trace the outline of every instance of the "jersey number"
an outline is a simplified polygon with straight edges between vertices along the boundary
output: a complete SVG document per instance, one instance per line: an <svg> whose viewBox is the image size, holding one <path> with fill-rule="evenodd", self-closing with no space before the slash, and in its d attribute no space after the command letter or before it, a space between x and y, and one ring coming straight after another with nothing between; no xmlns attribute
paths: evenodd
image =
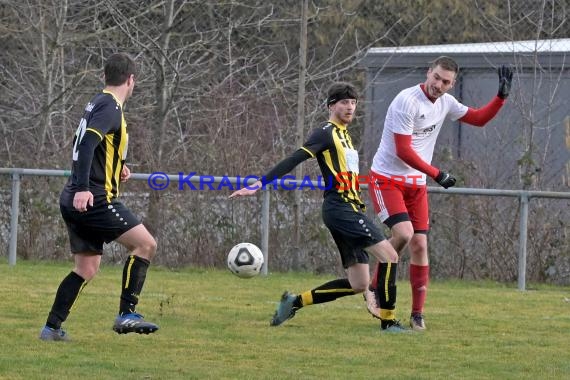
<svg viewBox="0 0 570 380"><path fill-rule="evenodd" d="M85 134L87 123L86 119L82 118L76 131L75 135L75 139L73 149L73 161L77 161L79 153L78 152L78 147L81 141Z"/></svg>

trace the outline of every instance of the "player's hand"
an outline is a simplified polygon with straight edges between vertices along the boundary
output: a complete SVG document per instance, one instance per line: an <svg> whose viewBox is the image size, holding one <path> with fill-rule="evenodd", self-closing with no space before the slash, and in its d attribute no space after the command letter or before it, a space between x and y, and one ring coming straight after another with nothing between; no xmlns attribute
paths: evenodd
<svg viewBox="0 0 570 380"><path fill-rule="evenodd" d="M513 74L511 68L505 65L498 68L499 84L499 88L497 96L502 99L506 99L509 95L511 87Z"/></svg>
<svg viewBox="0 0 570 380"><path fill-rule="evenodd" d="M93 205L93 194L89 191L81 191L75 193L73 201L73 205L76 210L80 212L84 212L87 211L87 207L88 205L92 207Z"/></svg>
<svg viewBox="0 0 570 380"><path fill-rule="evenodd" d="M438 175L434 178L436 182L446 189L454 186L456 182L456 178L450 174L442 171L440 171Z"/></svg>
<svg viewBox="0 0 570 380"><path fill-rule="evenodd" d="M129 168L125 165L123 165L123 168L120 175L120 180L121 182L125 182L131 177L131 173Z"/></svg>
<svg viewBox="0 0 570 380"><path fill-rule="evenodd" d="M228 197L231 198L242 196L249 196L255 194L262 186L262 185L261 181L257 181L252 185L248 185L245 187L235 191Z"/></svg>

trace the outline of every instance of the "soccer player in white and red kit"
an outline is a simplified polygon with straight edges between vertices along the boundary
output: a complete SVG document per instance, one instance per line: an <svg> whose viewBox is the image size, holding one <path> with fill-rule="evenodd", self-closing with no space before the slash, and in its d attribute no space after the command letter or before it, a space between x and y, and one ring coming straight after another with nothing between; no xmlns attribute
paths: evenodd
<svg viewBox="0 0 570 380"><path fill-rule="evenodd" d="M454 85L459 68L456 62L449 57L441 56L431 63L424 83L405 89L398 94L389 106L379 147L374 157L370 173L369 192L377 215L391 230L392 236L389 241L399 253L409 244L410 254L410 280L412 291L412 307L410 326L415 330L425 330L423 311L425 301L429 275L427 236L429 229L428 202L426 183L427 175L445 188L454 186L456 180L453 176L431 164L434 149L438 135L446 118L482 127L498 113L509 94L513 74L509 67L502 66L498 69L499 77L499 92L487 105L479 109L466 106L447 93ZM376 317L374 291L377 286L377 276L375 272L371 285L371 291L365 293L368 309Z"/></svg>

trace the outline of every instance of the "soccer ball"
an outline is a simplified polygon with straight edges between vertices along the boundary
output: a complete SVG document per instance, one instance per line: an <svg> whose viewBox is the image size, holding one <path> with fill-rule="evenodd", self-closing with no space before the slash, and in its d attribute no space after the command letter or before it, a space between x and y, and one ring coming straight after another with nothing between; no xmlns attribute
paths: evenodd
<svg viewBox="0 0 570 380"><path fill-rule="evenodd" d="M230 271L239 277L244 278L250 278L259 274L264 261L263 253L256 245L249 243L239 243L230 250L227 257L227 266Z"/></svg>

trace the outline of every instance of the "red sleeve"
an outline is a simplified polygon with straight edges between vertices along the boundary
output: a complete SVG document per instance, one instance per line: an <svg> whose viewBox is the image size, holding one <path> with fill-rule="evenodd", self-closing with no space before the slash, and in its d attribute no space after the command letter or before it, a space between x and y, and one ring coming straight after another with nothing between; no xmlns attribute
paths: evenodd
<svg viewBox="0 0 570 380"><path fill-rule="evenodd" d="M505 99L502 99L497 96L495 96L488 104L483 107L478 109L469 107L467 112L463 117L458 120L475 126L482 127L496 115L501 108L505 102Z"/></svg>
<svg viewBox="0 0 570 380"><path fill-rule="evenodd" d="M396 148L396 153L398 157L411 167L424 173L430 177L435 178L439 173L439 169L430 165L421 158L413 149L411 145L412 135L407 135L399 134L395 133L394 135Z"/></svg>

